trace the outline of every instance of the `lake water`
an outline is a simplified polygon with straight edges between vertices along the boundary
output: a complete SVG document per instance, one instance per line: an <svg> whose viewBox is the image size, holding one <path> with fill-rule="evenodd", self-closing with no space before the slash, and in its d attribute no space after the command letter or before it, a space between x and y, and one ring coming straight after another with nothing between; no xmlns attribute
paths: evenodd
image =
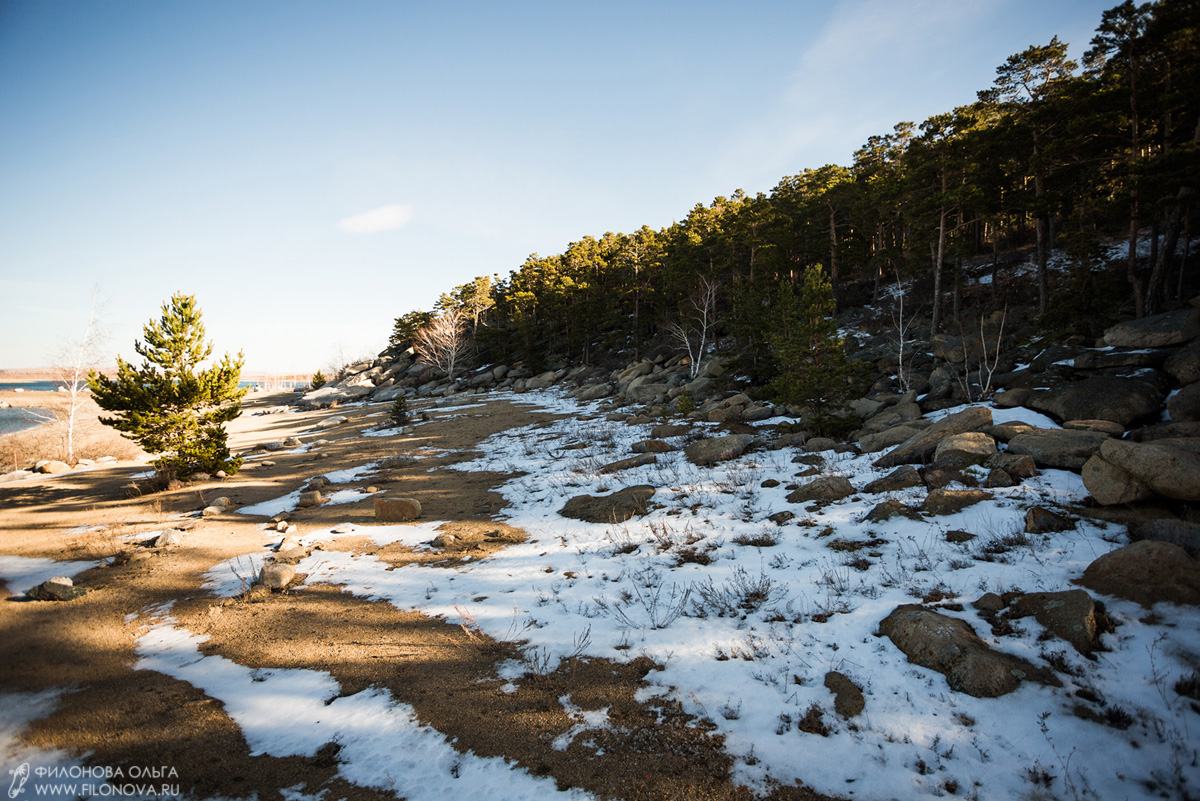
<svg viewBox="0 0 1200 801"><path fill-rule="evenodd" d="M55 381L26 381L24 382L0 382L0 391L20 389L27 392L40 391L56 391L63 383Z"/></svg>
<svg viewBox="0 0 1200 801"><path fill-rule="evenodd" d="M15 433L19 431L35 427L52 419L52 415L44 410L29 408L0 408L0 436Z"/></svg>

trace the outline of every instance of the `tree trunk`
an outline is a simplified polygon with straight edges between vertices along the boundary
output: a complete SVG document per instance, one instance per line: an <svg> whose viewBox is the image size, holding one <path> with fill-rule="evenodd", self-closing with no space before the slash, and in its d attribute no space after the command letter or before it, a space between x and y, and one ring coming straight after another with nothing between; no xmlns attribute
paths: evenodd
<svg viewBox="0 0 1200 801"><path fill-rule="evenodd" d="M947 210L943 207L940 212L937 244L933 249L933 272L934 284L931 329L931 335L938 333L940 327L942 283L942 266L944 258L946 233L946 224Z"/></svg>

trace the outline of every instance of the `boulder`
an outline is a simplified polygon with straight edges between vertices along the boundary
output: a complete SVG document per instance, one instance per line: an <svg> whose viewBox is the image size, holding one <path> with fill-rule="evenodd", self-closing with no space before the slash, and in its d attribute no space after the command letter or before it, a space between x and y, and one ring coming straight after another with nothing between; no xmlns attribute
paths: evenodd
<svg viewBox="0 0 1200 801"><path fill-rule="evenodd" d="M376 496L373 501L376 521L385 522L405 522L414 520L420 517L422 510L420 502L412 498L391 498L384 496Z"/></svg>
<svg viewBox="0 0 1200 801"><path fill-rule="evenodd" d="M828 437L812 437L805 442L804 448L807 453L818 453L835 449L839 443L835 440Z"/></svg>
<svg viewBox="0 0 1200 801"><path fill-rule="evenodd" d="M865 699L861 688L846 675L836 671L828 671L824 679L824 686L835 695L834 705L835 711L842 717L847 719L855 717L861 713L865 707Z"/></svg>
<svg viewBox="0 0 1200 801"><path fill-rule="evenodd" d="M1182 344L1196 338L1200 333L1200 311L1191 308L1119 323L1107 329L1104 334L1103 339L1106 345L1124 348L1156 348Z"/></svg>
<svg viewBox="0 0 1200 801"><path fill-rule="evenodd" d="M336 415L320 421L313 427L317 430L325 430L338 427L348 422L348 418L341 415Z"/></svg>
<svg viewBox="0 0 1200 801"><path fill-rule="evenodd" d="M1195 422L1200 421L1200 383L1192 383L1184 387L1177 392L1171 395L1167 401L1167 409L1170 415L1170 420L1178 422Z"/></svg>
<svg viewBox="0 0 1200 801"><path fill-rule="evenodd" d="M949 415L923 430L875 461L876 467L893 467L925 461L932 456L938 444L943 438L956 434L977 431L991 426L993 422L991 410L985 407L970 407L962 411Z"/></svg>
<svg viewBox="0 0 1200 801"><path fill-rule="evenodd" d="M1050 414L1060 420L1084 420L1096 419L1109 421L1127 428L1136 420L1158 416L1164 398L1162 393L1150 383L1138 379L1104 376L1097 376L1072 383L1057 389L1032 395L1027 404L1031 408Z"/></svg>
<svg viewBox="0 0 1200 801"><path fill-rule="evenodd" d="M655 453L644 453L635 456L609 463L601 467L599 472L603 475L650 464L654 464L657 460Z"/></svg>
<svg viewBox="0 0 1200 801"><path fill-rule="evenodd" d="M1014 601L1007 616L1017 618L1033 615L1050 633L1068 642L1080 653L1087 654L1098 648L1097 609L1091 596L1084 590L1077 589L1060 592L1042 592L1025 595Z"/></svg>
<svg viewBox="0 0 1200 801"><path fill-rule="evenodd" d="M692 443L685 448L685 454L689 461L696 465L705 466L736 458L744 453L756 440L755 436L750 434L731 434L722 437L702 439Z"/></svg>
<svg viewBox="0 0 1200 801"><path fill-rule="evenodd" d="M954 514L970 506L993 497L990 493L976 489L958 490L936 489L928 494L921 508L925 513L936 516Z"/></svg>
<svg viewBox="0 0 1200 801"><path fill-rule="evenodd" d="M858 440L859 446L863 453L874 453L903 443L918 434L922 429L905 425L897 425L878 432L864 434Z"/></svg>
<svg viewBox="0 0 1200 801"><path fill-rule="evenodd" d="M609 524L623 522L637 515L646 515L648 502L655 492L655 488L648 485L639 485L625 488L611 495L601 496L582 495L570 498L559 512L561 516L588 522Z"/></svg>
<svg viewBox="0 0 1200 801"><path fill-rule="evenodd" d="M67 577L53 577L27 591L26 596L34 600L49 601L70 601L87 593L84 588L74 586L73 581Z"/></svg>
<svg viewBox="0 0 1200 801"><path fill-rule="evenodd" d="M864 487L864 492L873 493L893 492L915 487L923 486L922 478L916 468L911 465L901 465L886 476L871 482Z"/></svg>
<svg viewBox="0 0 1200 801"><path fill-rule="evenodd" d="M271 563L263 566L258 577L258 583L271 590L276 591L284 589L293 582L297 575L296 566L289 564Z"/></svg>
<svg viewBox="0 0 1200 801"><path fill-rule="evenodd" d="M1018 482L1006 471L1000 468L992 468L989 472L985 480L984 486L988 489L995 489L1008 488L1017 486Z"/></svg>
<svg viewBox="0 0 1200 801"><path fill-rule="evenodd" d="M868 522L881 523L898 516L917 521L924 519L918 511L895 499L891 499L876 505L863 519Z"/></svg>
<svg viewBox="0 0 1200 801"><path fill-rule="evenodd" d="M636 442L631 446L631 450L635 453L649 454L669 452L675 450L670 444L660 439L649 439Z"/></svg>
<svg viewBox="0 0 1200 801"><path fill-rule="evenodd" d="M1096 592L1126 599L1149 607L1161 601L1185 605L1200 605L1200 564L1182 548L1174 544L1152 540L1143 540L1103 555L1091 563L1077 583Z"/></svg>
<svg viewBox="0 0 1200 801"><path fill-rule="evenodd" d="M855 493L855 489L848 479L840 476L826 476L814 480L802 485L787 495L787 500L792 503L801 503L812 501L835 502Z"/></svg>
<svg viewBox="0 0 1200 801"><path fill-rule="evenodd" d="M991 456L997 453L996 441L986 434L979 432L966 432L945 437L938 444L934 453L934 463L950 460L967 464L979 464L984 462Z"/></svg>
<svg viewBox="0 0 1200 801"><path fill-rule="evenodd" d="M1181 547L1193 555L1200 551L1200 524L1172 518L1160 518L1139 522L1129 527L1129 535L1132 541L1151 540L1171 543Z"/></svg>
<svg viewBox="0 0 1200 801"><path fill-rule="evenodd" d="M1157 443L1138 443L1121 440L1107 439L1100 447L1099 454L1102 459L1112 465L1119 465L1121 469L1159 495L1185 501L1200 501L1200 454Z"/></svg>
<svg viewBox="0 0 1200 801"><path fill-rule="evenodd" d="M913 663L944 674L951 689L981 698L1001 696L1014 691L1024 679L1057 686L1062 685L1053 675L1018 657L993 650L977 636L969 624L918 605L907 604L900 606L880 623L880 632L891 640Z"/></svg>
<svg viewBox="0 0 1200 801"><path fill-rule="evenodd" d="M1172 353L1165 361L1164 368L1179 384L1185 386L1200 381L1200 340L1195 340L1186 346Z"/></svg>
<svg viewBox="0 0 1200 801"><path fill-rule="evenodd" d="M1124 427L1119 424L1104 420L1071 420L1063 422L1063 428L1070 430L1079 430L1100 432L1110 436L1119 438L1123 435L1125 431Z"/></svg>
<svg viewBox="0 0 1200 801"><path fill-rule="evenodd" d="M575 396L576 399L582 402L587 402L597 400L611 396L613 393L612 385L603 383L580 388Z"/></svg>
<svg viewBox="0 0 1200 801"><path fill-rule="evenodd" d="M35 467L35 472L46 474L55 474L68 471L72 468L64 462L55 460L38 461Z"/></svg>
<svg viewBox="0 0 1200 801"><path fill-rule="evenodd" d="M526 390L538 390L548 388L556 381L558 377L556 371L548 371L527 380L525 386Z"/></svg>
<svg viewBox="0 0 1200 801"><path fill-rule="evenodd" d="M1132 503L1153 497L1154 493L1150 488L1120 467L1109 462L1097 454L1089 458L1080 470L1085 487L1096 501L1103 505L1120 505Z"/></svg>
<svg viewBox="0 0 1200 801"><path fill-rule="evenodd" d="M1107 435L1099 432L1050 429L1032 429L1015 436L1008 442L1008 451L1012 454L1031 456L1038 467L1045 468L1067 469L1077 471L1081 470L1086 461L1099 450L1102 443L1112 440Z"/></svg>

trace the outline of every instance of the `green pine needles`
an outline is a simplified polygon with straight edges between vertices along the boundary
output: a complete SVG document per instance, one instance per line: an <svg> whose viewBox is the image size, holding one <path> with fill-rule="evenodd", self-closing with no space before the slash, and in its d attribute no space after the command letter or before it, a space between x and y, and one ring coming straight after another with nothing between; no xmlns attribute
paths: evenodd
<svg viewBox="0 0 1200 801"><path fill-rule="evenodd" d="M230 457L224 424L239 416L246 389L238 387L244 358L240 352L235 361L227 354L204 370L198 368L212 355L212 343L204 343L205 329L194 297L176 293L163 305L161 317L143 326L145 341L135 341L135 349L144 361L138 368L118 357L117 378L110 379L92 370L87 381L98 406L120 416L101 418L101 422L122 432L150 453L160 454L153 463L160 478L187 477L199 472L212 473L222 470L230 476L240 468L241 457Z"/></svg>
<svg viewBox="0 0 1200 801"><path fill-rule="evenodd" d="M806 269L799 296L788 281L781 282L771 318L768 339L778 372L768 386L770 392L785 403L808 408L805 422L821 433L835 433L846 425L839 413L844 403L862 392L863 369L847 360L834 315L836 307L831 281L819 264Z"/></svg>

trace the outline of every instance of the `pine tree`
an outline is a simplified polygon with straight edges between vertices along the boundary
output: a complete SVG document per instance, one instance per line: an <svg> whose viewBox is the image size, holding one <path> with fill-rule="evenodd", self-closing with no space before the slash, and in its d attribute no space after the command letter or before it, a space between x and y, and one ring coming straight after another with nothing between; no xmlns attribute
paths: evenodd
<svg viewBox="0 0 1200 801"><path fill-rule="evenodd" d="M241 457L230 458L224 424L238 417L246 390L238 387L243 360L240 352L235 361L227 354L206 369L198 369L212 354L212 343L204 343L205 329L194 297L176 293L162 308L161 317L143 326L145 341L135 341L135 350L145 360L138 368L118 357L117 378L110 379L92 370L87 381L96 402L103 410L119 414L100 421L122 432L150 452L161 455L153 462L160 478L185 477L200 472L235 473L241 464Z"/></svg>
<svg viewBox="0 0 1200 801"><path fill-rule="evenodd" d="M789 281L781 282L773 310L768 338L779 371L767 389L782 402L808 408L811 412L806 422L824 432L832 432L840 427L836 409L861 389L857 386L861 371L847 360L834 315L836 305L831 282L820 264L805 269L802 289L798 297Z"/></svg>

